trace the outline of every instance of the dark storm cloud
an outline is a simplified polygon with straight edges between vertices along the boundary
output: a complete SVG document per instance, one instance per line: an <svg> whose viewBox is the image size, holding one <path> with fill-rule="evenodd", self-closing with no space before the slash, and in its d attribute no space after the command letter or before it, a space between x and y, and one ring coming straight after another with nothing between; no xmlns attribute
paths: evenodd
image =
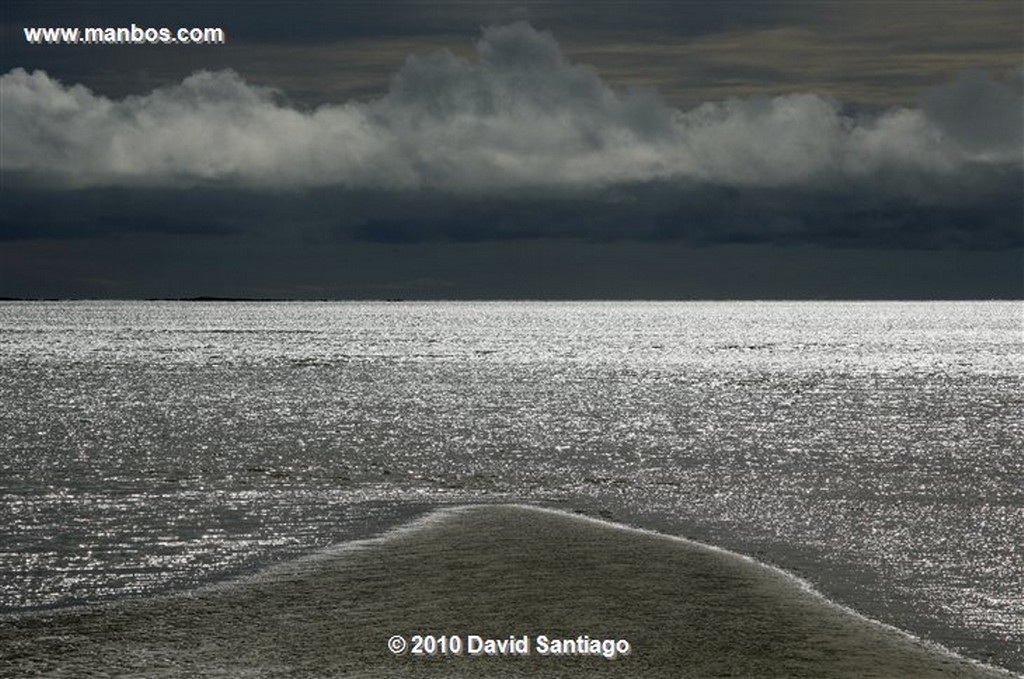
<svg viewBox="0 0 1024 679"><path fill-rule="evenodd" d="M0 295L53 296L459 297L758 298L785 297L1020 297L1023 217L1020 2L525 2L71 3L6 2L0 21L1 106ZM230 42L211 47L45 47L24 45L22 26L122 25L224 26Z"/></svg>
<svg viewBox="0 0 1024 679"><path fill-rule="evenodd" d="M473 2L456 2L412 0L296 0L283 4L261 2L243 3L229 1L134 3L129 13L122 2L59 2L12 0L6 3L2 25L15 30L23 25L116 26L128 21L152 26L203 25L227 25L237 40L253 43L306 44L351 38L471 34L483 26L525 20L542 26L556 25L570 30L583 25L602 34L657 31L678 36L695 35L739 25L772 25L794 18L793 5L755 0L724 2L705 0L671 3L641 0L627 3L607 2L478 0Z"/></svg>
<svg viewBox="0 0 1024 679"><path fill-rule="evenodd" d="M972 153L984 156L988 154L1004 152L1003 159L1010 160L1019 156L1024 145L1024 99L1009 88L996 84L983 73L965 72L953 85L928 91L923 99L923 110L942 132Z"/></svg>
<svg viewBox="0 0 1024 679"><path fill-rule="evenodd" d="M813 93L729 99L681 110L668 105L652 91L611 89L594 69L565 58L553 36L521 23L485 30L475 61L444 52L409 57L393 78L387 95L369 103L296 107L272 90L252 85L233 72L200 72L175 85L118 100L20 68L2 76L4 202L0 238L12 241L123 237L136 233L282 239L328 244L503 243L552 240L592 243L684 243L702 246L753 244L841 248L988 250L1024 247L1020 89L975 72L924 93L921 107L864 111Z"/></svg>
<svg viewBox="0 0 1024 679"><path fill-rule="evenodd" d="M82 191L54 192L46 189L5 187L3 195L4 211L0 218L0 240L89 238L135 232L147 232L183 235L202 235L240 233L248 231L261 220L280 218L286 207L276 200L247 195L243 197L235 193L197 189L186 193L155 189L96 188Z"/></svg>
<svg viewBox="0 0 1024 679"><path fill-rule="evenodd" d="M43 70L62 82L82 84L103 95L118 98L173 84L198 70L236 69L252 84L276 86L306 105L379 97L387 90L389 77L407 55L449 46L465 57L473 52L465 39L483 27L523 20L556 33L573 59L596 66L607 81L617 87L640 85L656 88L675 107L688 108L705 101L758 94L768 96L812 91L852 103L880 106L911 105L920 89L953 79L959 70L974 69L1000 74L1020 63L1023 8L1017 0L977 0L968 4L929 0L865 0L854 3L745 0L618 1L432 2L401 0L366 2L191 2L131 3L108 1L13 0L5 3L0 22L0 73L18 66ZM24 26L125 26L131 23L147 26L221 26L228 32L228 44L203 47L92 46L86 49L25 44L21 31Z"/></svg>
<svg viewBox="0 0 1024 679"><path fill-rule="evenodd" d="M226 235L297 240L312 244L356 242L402 245L433 243L471 243L553 239L593 243L676 242L700 246L740 244L811 245L835 248L989 250L1023 248L1021 173L1001 178L1002 187L968 201L961 199L949 204L920 204L886 196L851 192L731 187L704 185L681 190L678 185L659 182L618 186L610 190L562 192L523 191L502 195L454 195L430 189L404 192L316 189L300 192L268 193L235 189L201 190L98 188L60 192L10 188L6 193L7 210L0 224L0 240L108 238L147 232L197 237Z"/></svg>
<svg viewBox="0 0 1024 679"><path fill-rule="evenodd" d="M316 0L296 0L285 5L262 2L243 3L230 1L133 3L128 11L122 2L27 2L15 0L5 4L4 25L14 27L25 25L93 26L116 26L131 22L146 26L177 26L216 25L230 27L230 35L239 41L308 44L312 42L385 34L402 35L442 29L475 30L480 25L472 20L486 15L484 2L476 11L466 11L477 3L460 3L456 5L433 5L412 0L371 0L339 2ZM439 20L446 17L447 25Z"/></svg>
<svg viewBox="0 0 1024 679"><path fill-rule="evenodd" d="M402 244L444 241L464 243L544 238L570 238L596 242L682 242L700 246L737 244L810 245L838 248L987 250L1024 247L1021 174L1004 177L1002 190L978 200L950 205L920 205L884 196L791 189L735 188L708 185L681 192L677 186L657 183L616 187L615 191L567 196L528 196L412 202L400 213L367 215L336 229L337 235L369 242Z"/></svg>
<svg viewBox="0 0 1024 679"><path fill-rule="evenodd" d="M81 86L61 84L44 73L16 69L2 76L4 144L0 158L4 170L34 183L75 188L94 186L216 186L260 188L436 189L458 193L541 187L591 188L650 181L695 182L738 187L833 187L850 183L930 201L929 193L945 195L949 183L970 182L981 166L1021 166L1021 94L980 74L930 94L925 109L896 108L872 115L846 113L839 102L811 93L707 103L683 112L667 105L650 90L615 91L592 68L566 60L552 36L521 23L485 30L475 63L446 52L410 57L392 81L388 95L376 101L302 110L287 105L272 91L251 85L234 72L198 72L177 85L118 100L102 97Z"/></svg>

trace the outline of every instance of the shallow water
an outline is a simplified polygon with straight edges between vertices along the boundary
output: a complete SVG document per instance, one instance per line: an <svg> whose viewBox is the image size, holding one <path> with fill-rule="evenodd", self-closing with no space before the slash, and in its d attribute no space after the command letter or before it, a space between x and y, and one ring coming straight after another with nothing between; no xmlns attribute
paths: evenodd
<svg viewBox="0 0 1024 679"><path fill-rule="evenodd" d="M379 538L350 542L180 596L157 597L0 618L0 677L162 676L298 677L325 676L512 678L632 677L676 679L718 677L916 677L990 679L1009 676L953 656L828 604L794 579L754 561L692 542L536 507L489 505L436 510ZM580 643L580 637L600 640L600 654ZM517 643L487 648L482 639ZM555 650L551 640L570 640Z"/></svg>
<svg viewBox="0 0 1024 679"><path fill-rule="evenodd" d="M55 302L0 304L0 526L0 606L9 611L194 587L392 525L416 506L511 499L586 510L735 549L798 573L843 604L981 659L1024 671L1020 632L1024 624L1024 486L1020 303L291 303Z"/></svg>

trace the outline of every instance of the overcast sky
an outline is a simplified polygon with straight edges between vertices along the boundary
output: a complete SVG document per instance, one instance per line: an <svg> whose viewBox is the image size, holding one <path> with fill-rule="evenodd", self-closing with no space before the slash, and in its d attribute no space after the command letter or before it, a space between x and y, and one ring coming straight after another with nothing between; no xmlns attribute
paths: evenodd
<svg viewBox="0 0 1024 679"><path fill-rule="evenodd" d="M1019 2L761 2L227 2L127 3L7 2L2 15L0 154L0 296L63 297L482 298L1020 298L1024 293L1024 10ZM222 26L228 44L203 46L42 46L26 44L22 28L37 26L143 26Z"/></svg>

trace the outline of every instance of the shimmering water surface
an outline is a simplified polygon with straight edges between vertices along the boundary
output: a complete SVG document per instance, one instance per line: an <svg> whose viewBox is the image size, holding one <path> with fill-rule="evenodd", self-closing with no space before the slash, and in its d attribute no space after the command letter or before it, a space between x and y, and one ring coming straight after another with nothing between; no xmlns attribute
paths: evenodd
<svg viewBox="0 0 1024 679"><path fill-rule="evenodd" d="M845 605L976 658L1024 671L1024 417L1022 306L1016 303L317 303L32 302L0 304L0 608L6 612L191 588L381 529L428 505L513 500L585 511L726 547L787 568Z"/></svg>

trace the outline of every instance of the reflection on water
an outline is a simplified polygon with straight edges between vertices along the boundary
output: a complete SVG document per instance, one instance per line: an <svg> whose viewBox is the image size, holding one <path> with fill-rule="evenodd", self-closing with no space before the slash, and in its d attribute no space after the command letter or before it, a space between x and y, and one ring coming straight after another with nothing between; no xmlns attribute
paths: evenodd
<svg viewBox="0 0 1024 679"><path fill-rule="evenodd" d="M598 511L622 520L719 544L786 567L858 610L983 658L1024 670L1021 527L1024 523L1021 310L1017 303L414 303L93 303L0 303L0 525L0 606L8 610L190 587L389 526L414 506L512 499Z"/></svg>

